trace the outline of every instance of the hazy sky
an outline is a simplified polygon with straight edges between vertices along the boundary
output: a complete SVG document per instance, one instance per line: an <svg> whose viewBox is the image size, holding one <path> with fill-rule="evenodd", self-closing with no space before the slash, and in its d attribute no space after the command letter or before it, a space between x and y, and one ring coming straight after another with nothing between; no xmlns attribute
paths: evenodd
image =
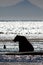
<svg viewBox="0 0 43 65"><path fill-rule="evenodd" d="M5 7L13 5L15 5L20 2L24 0L0 0L0 7Z"/></svg>
<svg viewBox="0 0 43 65"><path fill-rule="evenodd" d="M21 18L21 20L24 16L24 19L31 19L29 20L34 19L43 19L43 0L0 0L0 19L2 19L2 17L7 19L7 18L11 17L10 18L12 17L13 19L14 17Z"/></svg>
<svg viewBox="0 0 43 65"><path fill-rule="evenodd" d="M15 5L20 2L25 0L0 0L0 7L4 7L8 6ZM37 6L38 6L43 9L43 0L27 0L29 1Z"/></svg>
<svg viewBox="0 0 43 65"><path fill-rule="evenodd" d="M43 9L43 0L27 0L29 1L33 4Z"/></svg>

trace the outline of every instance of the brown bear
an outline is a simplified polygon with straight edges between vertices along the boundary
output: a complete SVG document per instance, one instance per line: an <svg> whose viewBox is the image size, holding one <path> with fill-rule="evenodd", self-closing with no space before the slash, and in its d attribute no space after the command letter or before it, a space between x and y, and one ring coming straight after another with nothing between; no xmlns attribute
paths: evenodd
<svg viewBox="0 0 43 65"><path fill-rule="evenodd" d="M26 39L26 37L18 35L17 35L13 41L16 42L18 41L19 43L19 52L25 52L30 51L34 51L34 49L30 42Z"/></svg>

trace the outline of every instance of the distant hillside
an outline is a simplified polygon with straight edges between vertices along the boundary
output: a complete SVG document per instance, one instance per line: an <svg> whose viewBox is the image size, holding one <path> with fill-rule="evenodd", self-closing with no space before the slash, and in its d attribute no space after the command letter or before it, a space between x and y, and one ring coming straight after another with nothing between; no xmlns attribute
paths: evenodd
<svg viewBox="0 0 43 65"><path fill-rule="evenodd" d="M0 16L2 20L2 18L5 19L12 19L17 20L15 19L19 20L23 20L21 19L26 20L32 20L39 19L43 19L43 10L29 2L30 1L25 0L21 2L16 5L11 6L7 7L0 7Z"/></svg>

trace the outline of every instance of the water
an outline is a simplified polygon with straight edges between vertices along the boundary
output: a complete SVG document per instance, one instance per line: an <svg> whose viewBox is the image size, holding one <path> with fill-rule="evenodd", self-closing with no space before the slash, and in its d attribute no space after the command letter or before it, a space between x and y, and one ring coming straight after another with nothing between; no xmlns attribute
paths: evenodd
<svg viewBox="0 0 43 65"><path fill-rule="evenodd" d="M2 32L8 34L19 34L23 35L26 34L24 35L34 34L37 35L35 34L39 35L37 34L43 34L43 22L29 22L31 21L27 22L21 22L23 21L16 22L18 21L14 22L13 21L11 22L0 22L0 32ZM7 24L7 25L6 26L6 24Z"/></svg>
<svg viewBox="0 0 43 65"><path fill-rule="evenodd" d="M43 63L32 63L20 62L15 62L17 63L13 62L9 63L11 62L1 62L0 65L43 65Z"/></svg>
<svg viewBox="0 0 43 65"><path fill-rule="evenodd" d="M2 43L0 44L1 46L0 48L2 47L3 48L4 44L6 45L7 48L11 48L12 49L11 45L12 46L12 43L14 48L14 42L11 41L7 41L7 42L6 41L3 41L3 42L1 40L13 40L15 38L16 35L23 35L23 36L26 36L27 39L43 39L43 22L40 22L38 21L38 22L31 22L31 21L27 22L25 21L25 22L19 21L19 22L16 21L15 23L13 20L12 22L0 22L0 43ZM38 50L39 51L39 50L43 50L43 41L41 42L40 41L37 41L37 42L36 41L33 42L30 41L32 44L34 46L35 50ZM16 48L16 51L19 51L19 47ZM7 46L6 44L8 44ZM7 24L7 25L6 25ZM34 44L35 43L35 44ZM37 44L36 44L37 43ZM1 44L2 44L2 45ZM17 49L18 49L18 50ZM3 51L4 51L4 50Z"/></svg>
<svg viewBox="0 0 43 65"><path fill-rule="evenodd" d="M43 63L43 55L0 55L0 62L22 62L31 63L29 62L36 63Z"/></svg>
<svg viewBox="0 0 43 65"><path fill-rule="evenodd" d="M43 40L43 22L40 22L38 21L38 22L31 22L29 21L29 22L22 22L22 21L20 21L18 22L16 21L16 22L13 22L13 21L12 22L0 22L0 51L19 51L19 44L18 43L16 44L14 42L11 41L15 38L16 35L23 35L23 36L26 36L27 39L42 39ZM17 61L17 62L22 62L23 61L23 62L42 62L43 63L43 55L42 56L35 56L33 57L31 56L31 59L30 59L30 56L23 56L21 57L21 56L18 56L16 55L16 56L14 56L12 55L12 56L10 56L9 55L7 56L7 55L2 55L0 56L0 60L1 62L6 62L7 61L7 62L12 62L13 61L13 62L16 62ZM33 42L29 40L33 46L35 51L37 50L37 51L40 51L43 50L43 41L40 41L38 40L37 42L35 41ZM6 50L5 49L3 49L3 46L6 45ZM10 41L7 41L7 40L10 40ZM31 59L33 59L32 61ZM14 50L14 49L16 49ZM27 58L27 57L29 57ZM37 60L37 59L39 59ZM5 40L6 40L6 41ZM16 46L16 47L15 47ZM37 57L38 57L38 58ZM22 63L21 64L22 64ZM28 65L28 64L27 65Z"/></svg>

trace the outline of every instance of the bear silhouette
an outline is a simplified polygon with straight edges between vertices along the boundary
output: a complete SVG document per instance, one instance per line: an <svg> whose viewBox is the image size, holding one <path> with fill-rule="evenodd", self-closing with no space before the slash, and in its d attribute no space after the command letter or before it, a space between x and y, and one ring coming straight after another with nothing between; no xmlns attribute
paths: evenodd
<svg viewBox="0 0 43 65"><path fill-rule="evenodd" d="M19 43L19 52L25 52L30 51L34 51L34 49L30 42L26 39L26 37L18 35L17 35L13 41L16 42L18 41Z"/></svg>

